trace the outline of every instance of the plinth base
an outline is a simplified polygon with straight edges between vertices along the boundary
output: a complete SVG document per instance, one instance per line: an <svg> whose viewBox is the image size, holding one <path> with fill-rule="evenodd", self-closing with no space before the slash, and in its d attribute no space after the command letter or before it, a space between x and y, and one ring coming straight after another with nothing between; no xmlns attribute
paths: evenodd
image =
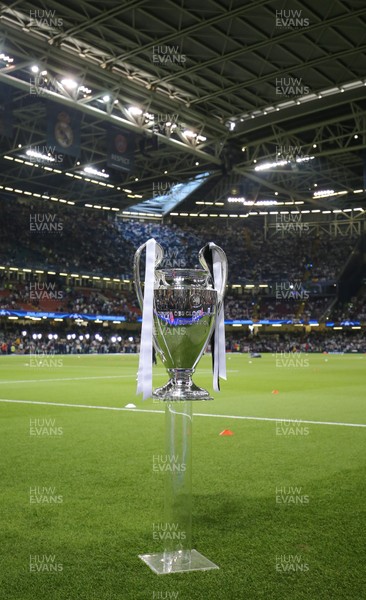
<svg viewBox="0 0 366 600"><path fill-rule="evenodd" d="M214 569L219 569L219 566L214 563L193 548L190 555L190 560L184 563L178 559L177 561L167 561L164 553L149 554L139 555L139 558L148 565L153 572L159 575L179 572L200 571L204 571Z"/></svg>

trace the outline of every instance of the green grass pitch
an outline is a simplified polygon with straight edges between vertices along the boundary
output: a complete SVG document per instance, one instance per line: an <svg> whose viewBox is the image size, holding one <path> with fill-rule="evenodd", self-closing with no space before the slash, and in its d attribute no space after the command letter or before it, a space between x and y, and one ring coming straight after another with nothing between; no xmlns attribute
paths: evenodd
<svg viewBox="0 0 366 600"><path fill-rule="evenodd" d="M226 600L360 600L365 597L365 426L365 355L303 355L299 361L268 355L253 360L246 355L227 355L228 379L213 402L195 402L193 429L193 547L219 565L221 570L157 576L138 558L138 554L162 551L161 543L153 538L153 524L162 520L163 498L163 475L152 470L153 456L164 452L164 416L160 413L95 409L89 407L122 407L131 402L144 409L162 411L164 405L150 401L143 402L135 393L138 357L130 355L49 357L42 362L28 356L0 357L1 553L0 598L6 600L123 600L173 598L179 600L221 599ZM194 377L197 384L211 390L210 356L204 356ZM161 385L168 379L161 364L154 370L154 386ZM218 434L226 428L235 433L228 438ZM256 417L261 419L239 419L232 416ZM3 400L18 400L30 403L10 403Z"/></svg>

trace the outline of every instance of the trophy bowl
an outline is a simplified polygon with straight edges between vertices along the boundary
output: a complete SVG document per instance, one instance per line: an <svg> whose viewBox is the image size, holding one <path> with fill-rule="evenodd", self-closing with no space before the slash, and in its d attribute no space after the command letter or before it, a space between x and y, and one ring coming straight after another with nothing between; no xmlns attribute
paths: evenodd
<svg viewBox="0 0 366 600"><path fill-rule="evenodd" d="M213 245L219 253L224 265L224 275L220 291L214 288L212 277L203 254L204 249L200 250L199 259L203 269L166 268L156 268L163 258L163 250L157 243L158 253L154 273L153 308L153 343L156 351L166 368L170 378L167 384L153 391L153 398L165 401L208 400L212 399L208 391L197 386L192 380L195 369L208 344L214 329L216 319L222 303L226 285L226 257L221 248ZM139 261L145 243L136 251L134 267L135 286L141 309L143 308L143 296L141 288Z"/></svg>

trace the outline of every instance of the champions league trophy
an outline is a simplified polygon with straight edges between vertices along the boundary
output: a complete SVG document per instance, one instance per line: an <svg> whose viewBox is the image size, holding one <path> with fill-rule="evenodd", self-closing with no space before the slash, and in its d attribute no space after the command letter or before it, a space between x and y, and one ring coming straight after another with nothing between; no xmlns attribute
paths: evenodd
<svg viewBox="0 0 366 600"><path fill-rule="evenodd" d="M150 239L136 251L134 262L134 277L136 292L143 313L137 393L142 393L144 399L150 397L165 402L165 488L164 521L154 525L154 538L164 541L164 552L139 556L157 574L215 569L220 568L204 556L191 547L192 541L192 401L212 400L209 392L197 386L192 380L193 373L211 338L213 362L213 386L215 391L219 391L219 377L226 379L224 317L223 302L227 279L227 260L224 251L213 243L208 244L199 251L199 259L202 269L158 268L164 257L163 249L154 239ZM162 387L152 390L152 352L153 344L171 379ZM146 248L146 258L144 291L141 286L140 271L141 252Z"/></svg>

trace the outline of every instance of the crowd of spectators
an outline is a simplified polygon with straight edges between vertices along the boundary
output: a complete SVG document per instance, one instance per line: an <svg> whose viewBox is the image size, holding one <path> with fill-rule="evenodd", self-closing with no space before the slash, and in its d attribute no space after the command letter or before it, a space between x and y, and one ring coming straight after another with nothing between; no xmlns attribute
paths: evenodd
<svg viewBox="0 0 366 600"><path fill-rule="evenodd" d="M247 352L255 354L260 353L294 353L298 352L305 353L322 353L327 352L362 353L366 353L366 338L362 332L357 332L336 331L338 332L314 333L315 332L305 335L297 335L289 333L280 335L274 334L261 334L249 336L227 336L227 351L236 352Z"/></svg>
<svg viewBox="0 0 366 600"><path fill-rule="evenodd" d="M91 210L62 205L50 201L40 200L25 201L19 200L15 201L2 198L0 205L1 236L0 241L0 259L3 265L11 265L62 270L95 274L122 278L127 277L131 267L131 257L134 251L133 246L121 237L115 221L112 216L103 211Z"/></svg>
<svg viewBox="0 0 366 600"><path fill-rule="evenodd" d="M13 334L0 332L0 350L2 354L33 354L38 355L79 354L138 353L140 348L140 335L135 332L83 333L34 334L28 331L25 336L19 331ZM362 332L333 331L324 333L296 334L291 333L279 334L260 333L256 335L228 334L226 338L226 349L228 353L237 352L254 354L267 353L329 353L333 352L354 353L366 353L366 339Z"/></svg>
<svg viewBox="0 0 366 600"><path fill-rule="evenodd" d="M258 282L262 283L300 280L304 282L315 281L334 281L339 276L348 257L355 246L356 240L331 237L325 233L317 236L286 236L272 235L266 240L262 226L252 224L251 227L233 221L216 223L204 222L204 234L202 222L178 225L162 225L154 223L138 223L125 220L118 223L122 237L136 248L152 236L165 248L166 256L164 266L198 266L198 251L209 241L214 241L225 250L229 261L229 278L233 283Z"/></svg>
<svg viewBox="0 0 366 600"><path fill-rule="evenodd" d="M250 225L239 220L229 219L206 220L199 219L185 223L173 224L127 220L116 217L114 213L62 205L46 200L10 200L3 198L0 204L0 219L2 231L0 242L0 261L6 265L27 266L126 278L132 278L133 256L138 246L153 236L165 249L165 257L162 267L198 267L198 251L209 241L214 241L226 251L229 262L229 278L232 283L291 281L333 281L339 276L358 239L331 237L325 233L308 235L281 235L270 232L266 240L261 220L252 220Z"/></svg>
<svg viewBox="0 0 366 600"><path fill-rule="evenodd" d="M0 309L19 310L30 310L50 312L64 312L93 315L107 315L124 316L128 322L136 322L141 316L135 292L127 289L119 290L72 287L66 286L62 282L56 283L31 281L25 284L7 280L4 275L0 273ZM278 299L271 293L252 290L250 293L239 293L234 290L230 290L225 297L225 320L274 320L279 319L296 321L325 318L337 321L348 320L357 320L366 321L366 312L365 293L345 304L335 304L336 296L329 296L319 297L310 295L304 299ZM51 306L48 299L54 299Z"/></svg>

